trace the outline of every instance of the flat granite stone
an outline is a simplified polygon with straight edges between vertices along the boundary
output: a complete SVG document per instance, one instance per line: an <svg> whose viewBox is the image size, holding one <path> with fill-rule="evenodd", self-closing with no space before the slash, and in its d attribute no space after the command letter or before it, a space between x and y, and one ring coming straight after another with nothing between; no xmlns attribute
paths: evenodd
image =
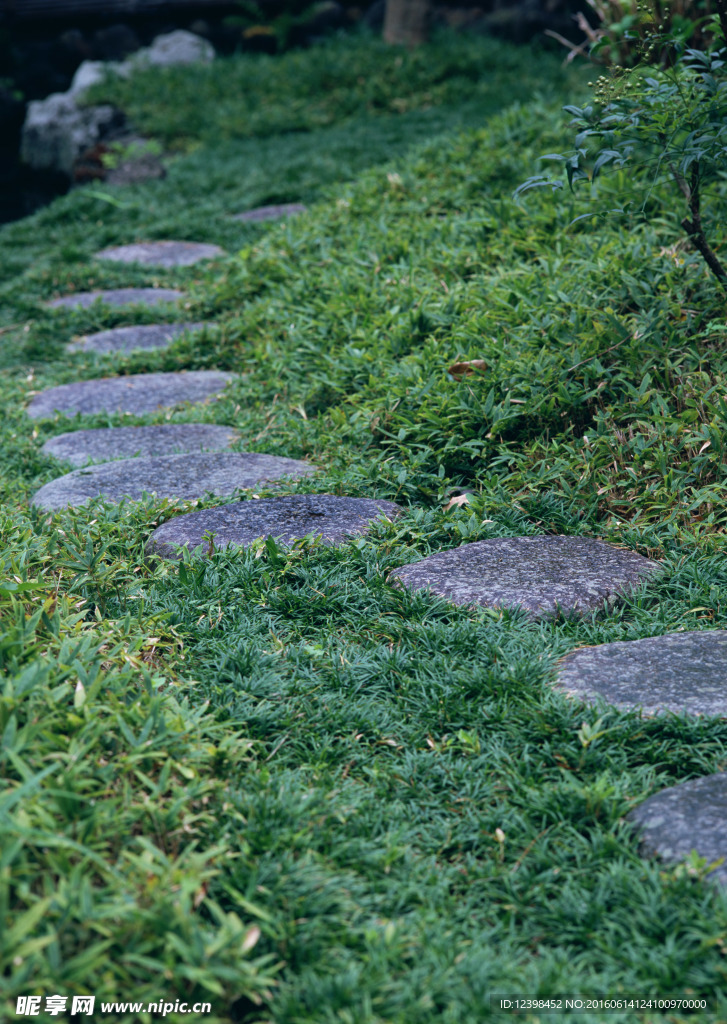
<svg viewBox="0 0 727 1024"><path fill-rule="evenodd" d="M209 493L219 496L231 495L238 489L251 487L286 476L298 478L315 472L316 467L302 461L259 454L222 452L143 457L103 463L75 470L41 487L32 498L33 504L50 509L81 505L97 496L116 503L124 498L138 500L146 493L154 493L159 498L197 499Z"/></svg>
<svg viewBox="0 0 727 1024"><path fill-rule="evenodd" d="M727 716L727 629L675 633L633 641L622 641L578 649L560 660L557 686L568 694L592 702L600 698L618 707L628 709L640 707L643 713L649 715L667 712Z"/></svg>
<svg viewBox="0 0 727 1024"><path fill-rule="evenodd" d="M258 222L268 220L278 219L295 215L306 212L307 209L305 205L298 203L289 203L291 204L273 205L268 205L249 210L232 216L232 219L245 222Z"/></svg>
<svg viewBox="0 0 727 1024"><path fill-rule="evenodd" d="M218 394L236 375L220 371L187 371L143 374L83 381L54 387L35 396L26 410L31 419L52 418L57 413L69 416L102 412L124 412L142 414L185 402L198 403Z"/></svg>
<svg viewBox="0 0 727 1024"><path fill-rule="evenodd" d="M324 544L333 545L344 542L349 536L365 534L371 521L381 516L393 518L401 514L402 509L392 502L338 496L327 494L315 494L246 501L184 515L168 521L154 531L147 545L147 552L171 559L180 559L182 546L192 550L205 543L205 535L213 535L215 548L244 547L257 539L272 536L284 544L289 544L310 534L320 536Z"/></svg>
<svg viewBox="0 0 727 1024"><path fill-rule="evenodd" d="M175 338L188 331L199 330L208 325L201 322L187 323L128 326L111 329L84 336L75 342L70 343L65 347L69 351L93 351L101 353L124 352L142 349L146 350L163 349L171 345Z"/></svg>
<svg viewBox="0 0 727 1024"><path fill-rule="evenodd" d="M695 850L711 864L723 856L727 861L727 773L720 772L673 786L654 794L626 815L626 819L639 827L641 834L641 852L643 856L660 856L665 862L676 863L685 860ZM707 878L722 885L727 884L727 862L707 874Z"/></svg>
<svg viewBox="0 0 727 1024"><path fill-rule="evenodd" d="M125 288L121 289L98 290L86 292L80 292L49 301L46 305L51 308L88 308L98 301L111 306L140 305L151 307L167 303L175 303L184 297L184 293L176 289L160 288Z"/></svg>
<svg viewBox="0 0 727 1024"><path fill-rule="evenodd" d="M155 241L157 242L136 243L105 249L95 254L96 258L118 262L168 268L189 265L224 254L224 250L220 247L212 244L176 241Z"/></svg>
<svg viewBox="0 0 727 1024"><path fill-rule="evenodd" d="M460 605L475 604L491 607L519 607L534 619L574 613L581 614L614 604L623 591L639 585L643 579L661 567L632 551L623 550L598 539L564 536L497 538L466 544L454 549L432 555L415 564L404 566L392 579L410 589L429 588L434 593Z"/></svg>
<svg viewBox="0 0 727 1024"><path fill-rule="evenodd" d="M107 462L111 460L135 457L156 456L228 449L238 438L232 428L207 424L160 424L158 425L91 429L65 433L49 439L43 446L42 450L45 454L80 467L93 462Z"/></svg>

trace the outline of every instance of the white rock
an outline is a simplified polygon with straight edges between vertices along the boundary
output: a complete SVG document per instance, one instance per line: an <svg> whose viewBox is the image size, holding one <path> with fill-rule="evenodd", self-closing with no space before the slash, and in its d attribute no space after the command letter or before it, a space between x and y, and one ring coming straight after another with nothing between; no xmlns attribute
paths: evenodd
<svg viewBox="0 0 727 1024"><path fill-rule="evenodd" d="M139 50L125 61L123 67L130 70L150 66L166 66L196 63L209 63L215 58L215 50L208 41L199 36L184 30L178 30L156 37L150 47Z"/></svg>

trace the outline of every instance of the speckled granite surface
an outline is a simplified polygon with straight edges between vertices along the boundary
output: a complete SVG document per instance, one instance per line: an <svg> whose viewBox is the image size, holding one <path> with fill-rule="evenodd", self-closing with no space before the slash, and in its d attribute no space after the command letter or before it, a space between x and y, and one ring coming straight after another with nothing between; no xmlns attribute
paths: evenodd
<svg viewBox="0 0 727 1024"><path fill-rule="evenodd" d="M315 471L315 467L302 461L251 453L222 453L185 454L132 459L103 463L76 470L46 484L33 496L32 503L46 509L80 505L100 495L110 501L119 501L123 498L140 499L145 492L162 497L192 500L210 493L220 496L230 495L237 489L250 487L285 476L300 477Z"/></svg>
<svg viewBox="0 0 727 1024"><path fill-rule="evenodd" d="M215 547L243 546L261 537L272 536L287 545L311 533L321 536L323 542L332 545L345 541L349 535L367 533L369 522L383 515L391 519L403 511L392 502L320 494L316 495L302 495L246 501L176 517L163 524L151 536L147 550L168 558L179 558L179 547L186 546L192 551L203 542L204 534L213 534Z"/></svg>
<svg viewBox="0 0 727 1024"><path fill-rule="evenodd" d="M232 219L246 222L256 222L281 218L296 215L305 212L307 208L303 204L295 203L263 206L233 215Z"/></svg>
<svg viewBox="0 0 727 1024"><path fill-rule="evenodd" d="M237 437L232 428L207 424L160 424L148 426L92 429L68 432L52 438L45 442L42 449L44 453L77 466L84 466L91 462L101 462L123 458L165 455L220 450L230 447Z"/></svg>
<svg viewBox="0 0 727 1024"><path fill-rule="evenodd" d="M718 773L670 787L651 796L627 815L625 819L640 827L641 851L644 856L659 855L665 862L676 863L688 857L693 849L710 863L724 856L726 863L715 869L708 877L721 885L727 884L727 773Z"/></svg>
<svg viewBox="0 0 727 1024"><path fill-rule="evenodd" d="M124 352L142 349L149 350L167 348L174 339L186 331L198 330L207 325L201 322L188 323L130 326L111 329L85 336L77 341L69 343L66 347L68 351L95 351L101 353Z"/></svg>
<svg viewBox="0 0 727 1024"><path fill-rule="evenodd" d="M430 556L417 563L403 567L391 578L411 589L429 588L434 593L458 604L478 604L491 607L520 607L532 618L553 617L559 612L582 614L615 602L623 591L640 583L643 579L659 569L659 565L631 551L621 549L597 539L565 536L497 538L472 543Z"/></svg>
<svg viewBox="0 0 727 1024"><path fill-rule="evenodd" d="M50 308L89 308L96 300L112 306L133 305L155 306L166 303L175 303L184 297L184 293L176 289L154 288L125 288L121 289L98 290L86 292L80 292L49 301L46 305Z"/></svg>
<svg viewBox="0 0 727 1024"><path fill-rule="evenodd" d="M645 714L668 712L727 716L727 629L676 633L633 641L615 642L576 650L560 661L557 686L569 694L587 700L603 699L621 708L641 707Z"/></svg>
<svg viewBox="0 0 727 1024"><path fill-rule="evenodd" d="M57 412L69 416L107 411L140 414L186 402L201 402L222 391L235 375L218 371L188 371L184 372L152 373L83 381L54 387L35 396L26 410L31 418L53 418Z"/></svg>
<svg viewBox="0 0 727 1024"><path fill-rule="evenodd" d="M186 266L224 254L224 250L220 247L212 244L177 241L154 241L156 242L135 243L109 248L96 253L96 258L125 263L134 263L159 267L169 267Z"/></svg>

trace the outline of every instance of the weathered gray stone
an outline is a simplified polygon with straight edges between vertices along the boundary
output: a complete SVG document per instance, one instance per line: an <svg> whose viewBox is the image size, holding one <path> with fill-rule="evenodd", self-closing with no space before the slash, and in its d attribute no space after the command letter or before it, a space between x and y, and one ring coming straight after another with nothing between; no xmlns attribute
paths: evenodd
<svg viewBox="0 0 727 1024"><path fill-rule="evenodd" d="M194 33L179 29L156 37L150 47L139 50L124 60L121 68L123 74L146 67L155 66L159 67L197 63L209 63L215 58L215 50L211 43Z"/></svg>
<svg viewBox="0 0 727 1024"><path fill-rule="evenodd" d="M21 160L35 169L51 169L72 177L77 159L101 141L112 137L123 126L125 119L121 111L109 105L86 107L79 106L77 102L88 89L112 74L127 78L136 70L154 66L166 66L213 61L216 51L207 40L185 30L177 30L155 38L151 46L139 50L121 62L84 61L76 71L70 89L65 93L57 93L29 103L21 139ZM163 168L147 159L142 166L127 168L126 175L120 182L163 176ZM108 180L119 180L118 175L110 174Z"/></svg>
<svg viewBox="0 0 727 1024"><path fill-rule="evenodd" d="M136 458L98 464L73 471L45 485L31 499L35 505L50 509L71 506L77 506L97 497L116 502L126 498L138 500L146 493L155 493L157 497L193 500L210 493L220 496L227 496L242 488L254 487L262 482L278 479L284 476L300 477L315 472L315 467L297 460L257 454L222 452Z"/></svg>
<svg viewBox="0 0 727 1024"><path fill-rule="evenodd" d="M75 73L70 87L65 95L79 98L86 91L96 84L104 82L113 73L124 75L124 71L121 64L117 62L106 62L98 60L85 60L80 64Z"/></svg>
<svg viewBox="0 0 727 1024"><path fill-rule="evenodd" d="M97 290L77 293L49 301L46 305L51 308L88 308L98 301L111 306L138 305L152 307L167 303L175 303L184 297L184 293L176 289L160 288L125 288L123 289Z"/></svg>
<svg viewBox="0 0 727 1024"><path fill-rule="evenodd" d="M168 268L169 267L186 266L224 254L224 250L220 247L212 244L170 240L130 244L106 249L96 253L96 258L118 262Z"/></svg>
<svg viewBox="0 0 727 1024"><path fill-rule="evenodd" d="M394 579L410 589L430 588L433 593L463 605L476 604L492 607L519 607L532 618L554 617L558 614L583 614L615 603L619 595L630 587L634 587L659 568L658 564L630 551L623 550L598 539L564 536L497 538L463 545L455 549L435 554L399 570Z"/></svg>
<svg viewBox="0 0 727 1024"><path fill-rule="evenodd" d="M167 173L163 161L153 152L138 152L136 156L132 151L128 157L124 157L119 164L110 168L104 168L105 174L104 180L107 184L122 186L140 183L144 181L165 178Z"/></svg>
<svg viewBox="0 0 727 1024"><path fill-rule="evenodd" d="M325 544L332 545L342 543L351 535L367 533L370 522L380 516L395 518L402 510L392 502L344 497L327 494L315 494L246 501L176 517L154 530L147 547L147 551L172 559L181 557L180 548L185 547L192 551L205 542L205 535L213 536L215 549L244 546L261 537L272 536L288 545L310 534L320 536Z"/></svg>
<svg viewBox="0 0 727 1024"><path fill-rule="evenodd" d="M674 864L686 859L694 850L710 864L721 858L727 858L727 774L722 772L672 786L655 794L627 814L626 819L639 827L641 835L641 851L644 856L658 855L666 862ZM727 884L727 863L723 863L706 877L722 885Z"/></svg>
<svg viewBox="0 0 727 1024"><path fill-rule="evenodd" d="M28 106L21 139L21 160L35 170L55 170L71 176L75 161L81 154L121 127L125 121L123 115L113 106L107 105L79 108L72 95L55 93L42 100L31 101Z"/></svg>
<svg viewBox="0 0 727 1024"><path fill-rule="evenodd" d="M288 204L263 206L233 215L232 219L245 222L256 222L268 220L278 219L295 215L305 212L307 208L302 204L298 203L292 203Z"/></svg>
<svg viewBox="0 0 727 1024"><path fill-rule="evenodd" d="M51 388L34 397L27 409L28 416L35 419L51 418L57 413L69 416L102 412L127 412L133 414L144 414L161 408L188 402L201 402L218 394L236 375L220 371L187 371L143 374L83 381Z"/></svg>
<svg viewBox="0 0 727 1024"><path fill-rule="evenodd" d="M645 715L669 712L727 716L727 629L675 633L633 641L620 641L576 650L561 660L558 675L558 687L570 695L592 702L601 698L618 707L628 709L640 707Z"/></svg>
<svg viewBox="0 0 727 1024"><path fill-rule="evenodd" d="M221 450L228 448L238 439L233 428L208 424L156 424L158 425L82 430L64 433L46 441L42 449L45 454L80 467L93 462L105 462L116 459Z"/></svg>
<svg viewBox="0 0 727 1024"><path fill-rule="evenodd" d="M78 341L70 343L66 346L68 351L94 351L99 353L120 352L128 352L136 350L150 350L167 348L179 336L185 332L203 329L207 324L200 322L188 323L129 326L107 330L82 337Z"/></svg>

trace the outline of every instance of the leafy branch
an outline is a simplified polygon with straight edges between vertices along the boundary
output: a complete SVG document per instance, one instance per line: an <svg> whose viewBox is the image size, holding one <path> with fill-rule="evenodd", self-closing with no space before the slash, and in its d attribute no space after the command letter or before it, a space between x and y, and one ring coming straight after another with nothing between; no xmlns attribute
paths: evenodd
<svg viewBox="0 0 727 1024"><path fill-rule="evenodd" d="M541 158L561 161L570 192L578 180L588 180L593 188L604 168L629 168L629 188L632 194L656 167L649 191L659 179L660 168L668 168L669 175L686 205L686 215L680 221L681 227L722 287L727 291L727 273L707 235L703 218L703 199L708 185L720 180L727 166L727 67L723 50L709 52L690 48L680 53L675 43L677 55L673 65L646 75L639 69L629 72L616 67L610 80L602 76L596 84L596 102L582 108L570 105L562 108L574 117L570 123L577 131L572 153L550 153ZM517 201L526 191L548 185L555 191L564 187L564 180L539 173L522 183L512 197ZM727 27L727 0L720 0L718 10L723 32ZM622 208L607 212L622 213Z"/></svg>

